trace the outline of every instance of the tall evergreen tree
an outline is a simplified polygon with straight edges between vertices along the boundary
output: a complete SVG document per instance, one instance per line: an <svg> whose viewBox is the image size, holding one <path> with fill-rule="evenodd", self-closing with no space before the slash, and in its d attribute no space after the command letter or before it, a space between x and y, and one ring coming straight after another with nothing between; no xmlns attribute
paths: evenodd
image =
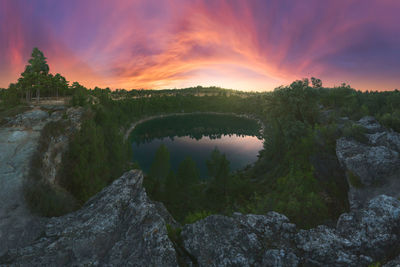
<svg viewBox="0 0 400 267"><path fill-rule="evenodd" d="M214 203L218 203L222 206L225 202L228 194L229 172L229 162L224 154L221 154L219 150L216 148L212 151L210 159L206 162L208 170L209 176L213 178L210 184L209 192L210 198L214 200Z"/></svg>
<svg viewBox="0 0 400 267"><path fill-rule="evenodd" d="M165 180L170 172L170 155L168 149L163 143L157 150L147 178L148 181L145 183L149 185L149 192L156 200L162 198L161 194L163 190L161 187L164 183Z"/></svg>
<svg viewBox="0 0 400 267"><path fill-rule="evenodd" d="M26 92L26 96L27 100L31 100L31 90L36 88L36 95L38 102L40 99L40 87L44 84L46 79L49 72L49 67L47 63L46 58L43 53L39 49L35 47L32 52L31 57L28 62L30 63L25 67L25 71L20 75L23 76L19 79L19 83L25 88Z"/></svg>
<svg viewBox="0 0 400 267"><path fill-rule="evenodd" d="M199 171L194 161L190 157L186 157L180 164L178 168L177 175L177 182L178 190L175 192L170 192L178 195L179 199L179 205L178 216L182 216L181 220L191 211L196 210L197 204L198 193L196 189L196 185L198 184L199 180Z"/></svg>

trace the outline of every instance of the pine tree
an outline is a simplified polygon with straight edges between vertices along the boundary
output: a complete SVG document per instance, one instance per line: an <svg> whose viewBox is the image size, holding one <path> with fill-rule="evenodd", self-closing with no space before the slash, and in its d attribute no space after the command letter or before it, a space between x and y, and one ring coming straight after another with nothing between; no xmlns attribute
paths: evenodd
<svg viewBox="0 0 400 267"><path fill-rule="evenodd" d="M40 88L46 81L47 76L49 72L49 67L47 63L46 58L42 52L37 48L35 47L32 52L31 57L28 62L30 63L25 67L25 71L20 75L22 76L19 80L19 82L26 91L26 98L29 102L31 98L31 89L36 89L36 95L38 102L40 99Z"/></svg>

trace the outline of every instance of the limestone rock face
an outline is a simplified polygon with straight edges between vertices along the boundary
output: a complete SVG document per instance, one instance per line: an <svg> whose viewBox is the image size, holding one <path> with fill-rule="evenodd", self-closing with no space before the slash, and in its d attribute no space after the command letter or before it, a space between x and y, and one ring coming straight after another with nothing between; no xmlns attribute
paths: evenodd
<svg viewBox="0 0 400 267"><path fill-rule="evenodd" d="M346 170L350 186L349 195L349 201L352 209L356 209L365 206L371 198L380 194L384 194L396 197L400 197L400 134L384 128L372 117L365 117L356 122L367 130L366 136L369 141L364 144L350 138L341 138L337 140L336 147L336 155L342 167ZM357 184L354 184L354 179L358 180Z"/></svg>
<svg viewBox="0 0 400 267"><path fill-rule="evenodd" d="M4 255L0 257L0 263L27 266L103 265L120 266L177 266L176 254L172 243L168 238L165 220L159 211L160 207L149 200L142 186L143 175L138 171L129 171L86 203L82 209L64 216L50 219L45 226L41 237L35 242L28 246L10 250Z"/></svg>
<svg viewBox="0 0 400 267"><path fill-rule="evenodd" d="M30 162L33 155L36 150L41 131L48 121L49 113L39 109L33 109L8 119L8 122L0 127L0 255L9 249L28 244L34 240L40 235L42 219L31 214L25 203L23 195L23 183L29 172Z"/></svg>

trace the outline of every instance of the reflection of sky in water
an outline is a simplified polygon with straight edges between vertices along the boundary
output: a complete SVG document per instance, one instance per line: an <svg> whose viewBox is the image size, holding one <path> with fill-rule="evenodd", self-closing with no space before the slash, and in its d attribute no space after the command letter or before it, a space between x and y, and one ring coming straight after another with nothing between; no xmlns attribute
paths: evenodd
<svg viewBox="0 0 400 267"><path fill-rule="evenodd" d="M190 156L196 163L202 177L207 176L206 160L209 159L212 150L216 147L223 153L225 154L230 163L230 167L231 171L242 169L247 165L256 161L258 153L262 148L263 144L262 140L252 136L222 135L221 138L215 139L211 139L208 137L202 137L199 141L186 136L182 137L155 139L147 143L138 145L134 142L132 145L133 149L133 160L138 162L145 172L149 170L156 151L161 144L166 145L170 153L172 169L176 171L180 162L187 156Z"/></svg>

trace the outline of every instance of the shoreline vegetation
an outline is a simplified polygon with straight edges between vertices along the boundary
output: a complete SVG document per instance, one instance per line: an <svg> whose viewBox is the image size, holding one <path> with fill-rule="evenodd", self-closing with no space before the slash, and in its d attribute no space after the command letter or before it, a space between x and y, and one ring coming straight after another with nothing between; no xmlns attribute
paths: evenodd
<svg viewBox="0 0 400 267"><path fill-rule="evenodd" d="M264 123L260 120L250 115L246 114L227 113L217 112L192 112L188 113L182 112L180 113L173 113L156 115L144 118L132 123L129 128L125 131L124 138L124 140L127 140L134 129L140 124L156 119L170 117L176 116L195 115L227 115L254 120L257 122L260 127L259 134L264 137L264 131L265 127Z"/></svg>
<svg viewBox="0 0 400 267"><path fill-rule="evenodd" d="M308 228L321 224L333 223L339 215L349 210L347 196L348 186L345 173L340 168L335 152L336 140L342 136L361 140L365 131L352 122L364 116L374 116L384 126L400 133L400 94L399 90L380 92L358 91L345 84L332 88L323 88L321 80L313 78L294 81L291 85L278 87L273 92L253 93L238 92L214 87L196 87L179 90L151 91L138 90L132 91L95 88L88 89L76 82L71 84L59 74L50 75L43 53L34 50L28 66L16 84L10 84L9 88L0 90L0 112L5 112L24 103L30 103L35 96L38 100L43 96L71 96L70 106L82 106L85 111L80 131L71 137L68 150L62 157L61 170L58 174L60 185L76 199L80 206L132 166L129 147L125 141L128 133L120 129L130 129L142 122L163 114L218 113L248 114L263 124L264 147L253 167L234 173L229 173L229 164L223 154L215 150L207 163L211 179L206 183L198 183L196 167L190 158L184 160L177 173L172 173L168 167L169 153L161 146L153 163L154 167L144 181L146 189L152 199L161 201L180 223L192 222L211 214L219 213L229 215L235 212L262 214L272 210L284 214L301 228ZM40 190L36 194L46 194L48 190ZM59 214L57 206L52 214Z"/></svg>

